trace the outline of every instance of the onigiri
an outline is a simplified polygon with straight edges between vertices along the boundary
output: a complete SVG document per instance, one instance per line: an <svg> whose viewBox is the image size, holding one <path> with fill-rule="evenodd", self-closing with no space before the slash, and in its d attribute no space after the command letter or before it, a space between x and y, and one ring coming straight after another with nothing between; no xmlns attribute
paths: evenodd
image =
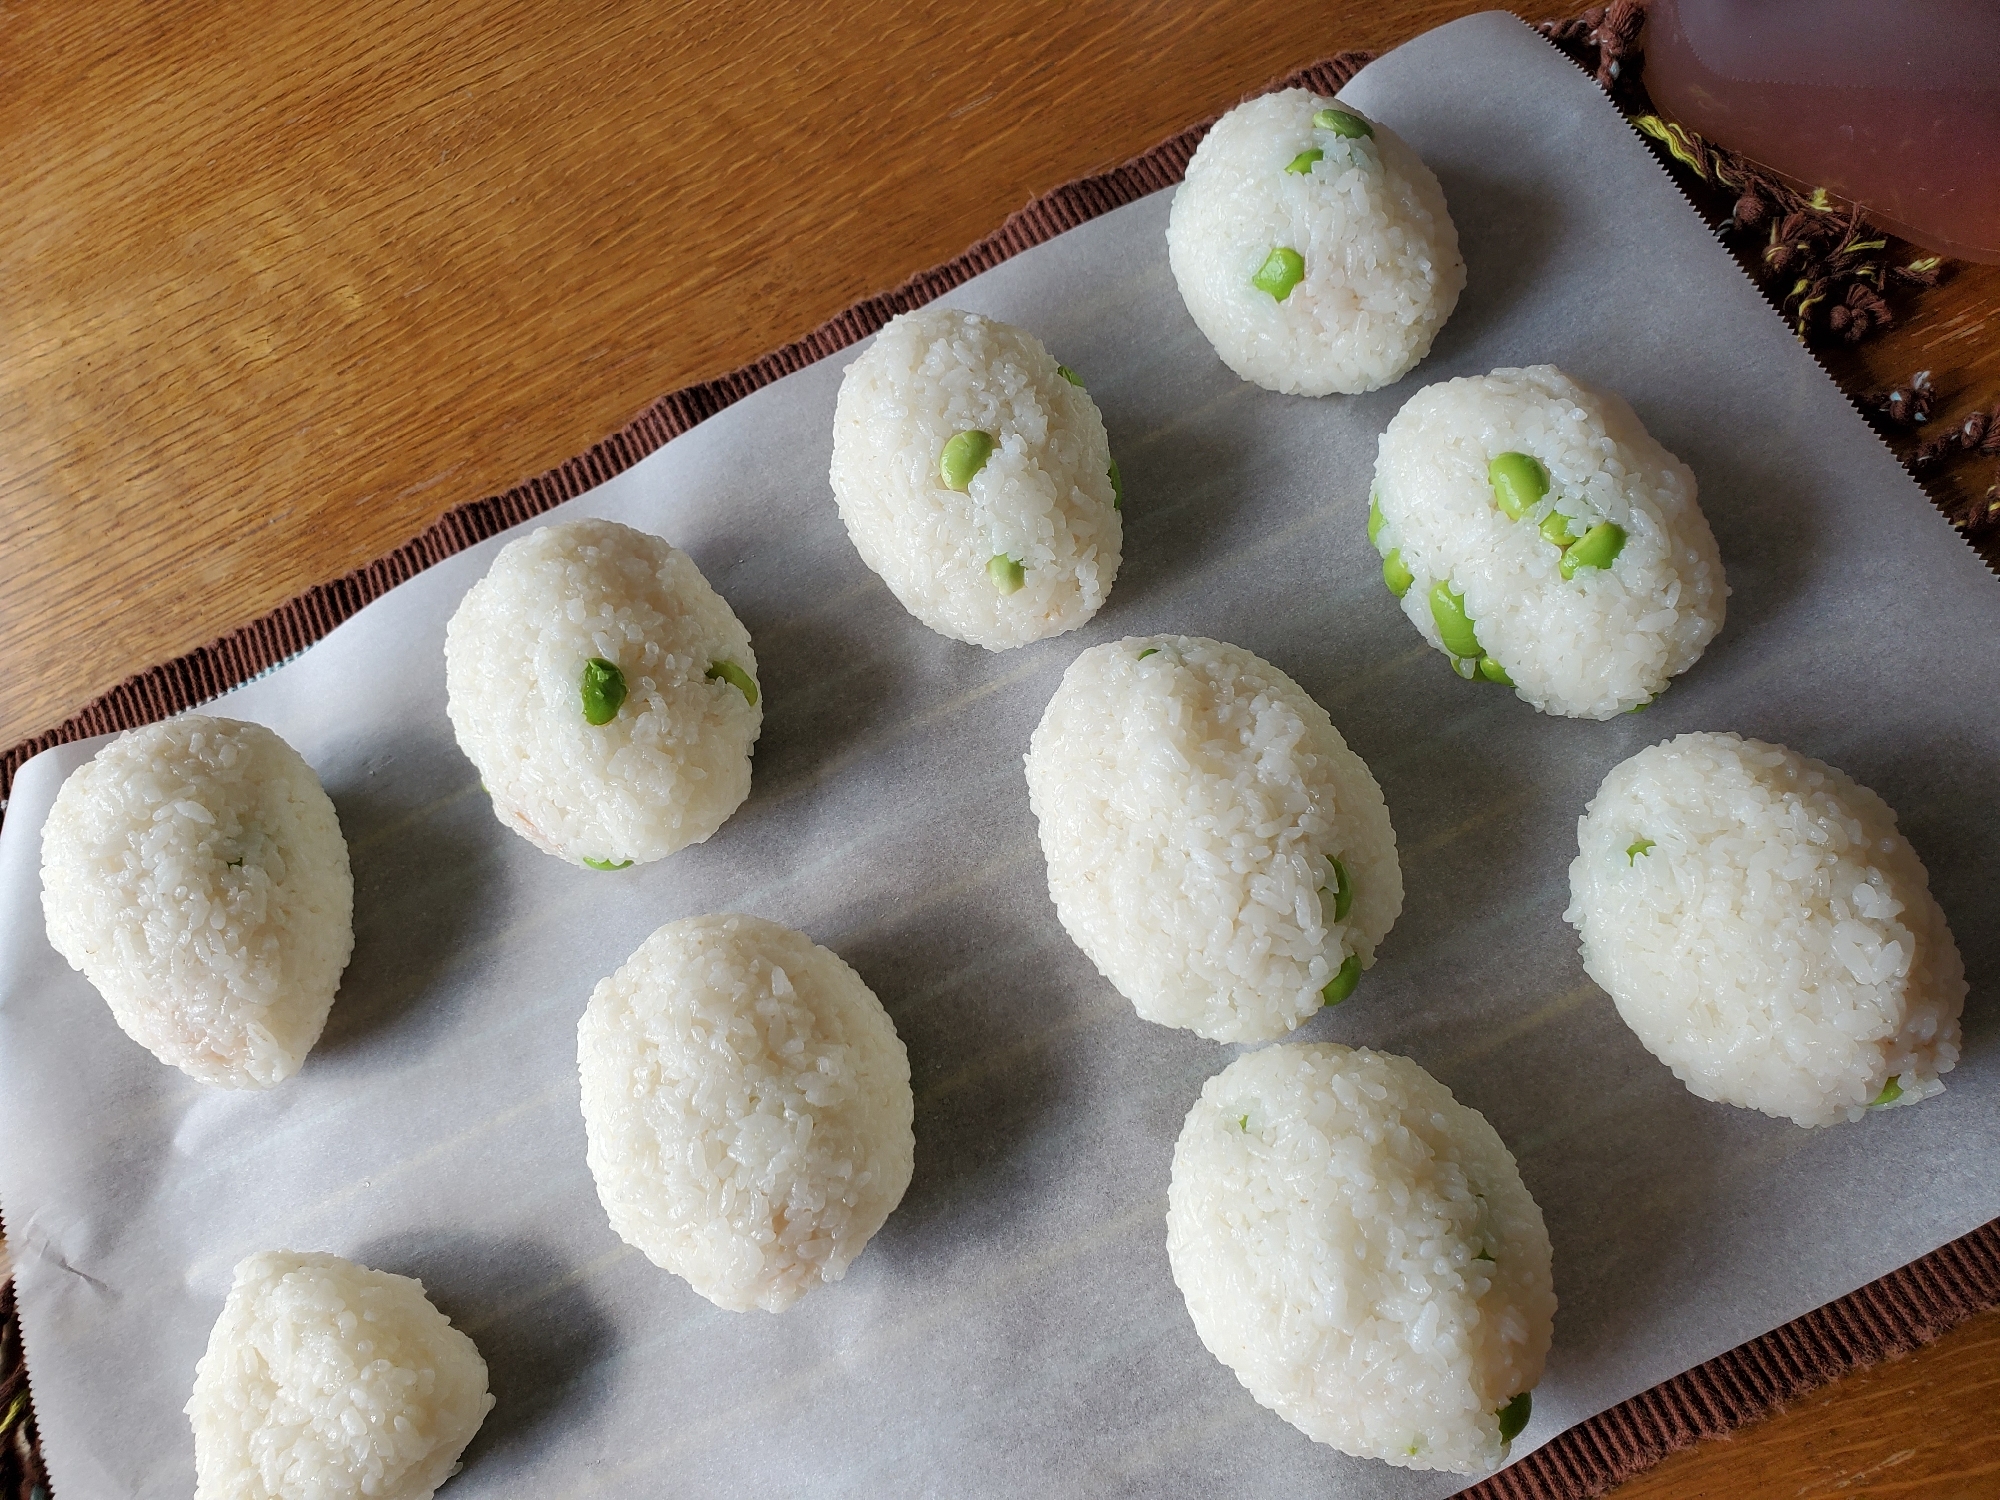
<svg viewBox="0 0 2000 1500"><path fill-rule="evenodd" d="M119 1027L158 1058L208 1085L233 1089L267 1089L296 1072L323 1029L353 945L353 887L347 847L333 806L309 764L277 734L262 725L191 713L121 735L71 774L60 789L42 828L42 900L49 942L104 996Z"/></svg>
<svg viewBox="0 0 2000 1500"><path fill-rule="evenodd" d="M1368 524L1369 539L1383 556L1383 578L1408 618L1461 677L1501 684L1544 713L1600 720L1644 707L1698 659L1723 624L1727 588L1715 539L1698 505L1693 473L1650 436L1628 405L1614 395L1591 390L1553 366L1544 365L1446 381L1418 391L1397 413L1380 439Z"/></svg>
<svg viewBox="0 0 2000 1500"><path fill-rule="evenodd" d="M1291 88L1247 101L1221 116L1199 144L1173 199L1167 233L1170 266L1191 317L1222 359L1236 374L1268 390L1313 396L1370 391L1397 381L1425 357L1465 285L1465 268L1441 187L1417 154L1392 131L1351 106Z"/></svg>
<svg viewBox="0 0 2000 1500"><path fill-rule="evenodd" d="M1962 959L1921 863L1883 799L1832 767L1781 746L1722 733L1692 733L1647 748L1613 768L1580 819L1567 919L1579 932L1583 964L1642 1043L1697 1095L1813 1126L1859 1120L1871 1109L1910 1105L1939 1093L1960 1052L1960 1016L1968 988Z"/></svg>
<svg viewBox="0 0 2000 1500"><path fill-rule="evenodd" d="M445 632L447 709L458 743L477 769L499 821L550 854L600 871L651 862L709 838L747 797L764 706L749 633L688 556L658 537L608 520L586 519L543 527L508 544L460 603Z"/></svg>
<svg viewBox="0 0 2000 1500"><path fill-rule="evenodd" d="M1257 1041L1283 1036L1325 1005L1347 999L1403 906L1403 888L1393 829L1380 787L1320 706L1283 672L1240 647L1198 637L1156 635L1090 648L1072 662L1031 739L1025 773L1058 918L1080 948L1144 1018L1222 1041Z"/></svg>
<svg viewBox="0 0 2000 1500"><path fill-rule="evenodd" d="M459 1467L459 1457L494 1405L486 1365L471 1340L430 1303L420 1282L329 1255L276 1251L249 1256L236 1266L233 1284L197 1369L186 1411L194 1430L198 1500L427 1500Z"/></svg>
<svg viewBox="0 0 2000 1500"><path fill-rule="evenodd" d="M747 915L710 915L674 922L657 930L618 971L595 986L577 1032L588 1163L613 1230L657 1265L684 1278L696 1292L724 1309L782 1311L815 1286L838 1281L903 1197L913 1171L913 1103L906 1051L881 1003L850 966L797 931Z"/></svg>
<svg viewBox="0 0 2000 1500"><path fill-rule="evenodd" d="M1472 1473L1498 1468L1527 1419L1553 1333L1552 1249L1544 1222L1506 1146L1485 1119L1408 1058L1335 1045L1284 1044L1245 1055L1206 1083L1175 1144L1168 1201L1166 1250L1198 1336L1256 1399L1317 1442L1401 1467Z"/></svg>
<svg viewBox="0 0 2000 1500"><path fill-rule="evenodd" d="M835 416L830 479L841 517L860 556L913 615L939 634L997 651L1075 629L1093 617L1111 590L1120 565L1122 482L1100 415L1078 374L1057 362L1034 335L997 320L949 308L931 307L894 318L843 375Z"/></svg>

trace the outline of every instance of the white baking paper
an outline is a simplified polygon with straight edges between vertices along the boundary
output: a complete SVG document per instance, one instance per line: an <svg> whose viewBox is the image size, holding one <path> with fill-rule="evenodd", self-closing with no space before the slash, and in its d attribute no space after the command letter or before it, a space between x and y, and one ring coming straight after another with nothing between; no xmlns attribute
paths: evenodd
<svg viewBox="0 0 2000 1500"><path fill-rule="evenodd" d="M193 1445L181 1408L237 1258L273 1246L332 1251L420 1278L488 1358L498 1403L446 1495L1435 1496L1459 1485L1319 1448L1257 1404L1198 1342L1169 1274L1162 1227L1172 1141L1201 1084L1237 1051L1141 1021L1068 942L1050 906L1019 758L1064 666L1086 645L1159 630L1215 635L1271 658L1320 699L1383 784L1399 838L1409 903L1354 997L1298 1033L1411 1054L1499 1128L1549 1220L1561 1304L1553 1353L1521 1448L2000 1216L2000 1060L1991 882L2000 834L2000 589L1766 306L1590 81L1514 19L1493 14L1446 26L1375 63L1345 92L1412 141L1443 180L1470 266L1469 288L1428 362L1396 388L1358 399L1285 399L1238 382L1185 315L1165 263L1165 193L1100 218L975 279L948 300L1037 330L1100 402L1126 482L1127 558L1106 609L1078 633L996 656L940 639L903 612L846 541L825 480L840 355L751 396L568 508L656 530L688 549L754 634L768 706L750 802L705 846L611 875L564 866L498 826L443 716L442 628L499 539L423 573L218 710L272 724L320 770L352 846L358 943L325 1037L298 1076L266 1095L206 1091L146 1055L45 943L38 901L39 828L54 791L96 743L54 750L23 770L0 843L0 1172L35 1393L57 1500L190 1495ZM1582 971L1563 912L1576 817L1608 768L1643 745L1695 728L1774 738L1839 765L1886 796L1930 870L1972 974L1965 1056L1942 1099L1820 1132L1695 1099L1641 1049ZM719 1312L611 1234L585 1166L573 1032L591 987L663 921L723 909L793 924L844 955L881 995L911 1053L918 1161L907 1199L844 1280L780 1316ZM1696 474L1734 586L1725 633L1655 708L1605 725L1540 717L1500 688L1463 683L1414 634L1383 587L1362 524L1376 434L1419 383L1545 359L1619 391Z"/></svg>

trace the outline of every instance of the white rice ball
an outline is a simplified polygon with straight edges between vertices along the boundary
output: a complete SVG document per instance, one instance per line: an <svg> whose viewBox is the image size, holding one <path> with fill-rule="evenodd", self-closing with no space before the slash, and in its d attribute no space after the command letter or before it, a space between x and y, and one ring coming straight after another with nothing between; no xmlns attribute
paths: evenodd
<svg viewBox="0 0 2000 1500"><path fill-rule="evenodd" d="M607 520L585 519L541 528L503 547L486 576L469 590L446 628L447 709L459 745L478 770L499 820L551 855L600 869L652 862L710 837L747 797L763 709L750 635L689 557L660 538ZM626 693L607 722L592 723L586 712L586 674L594 661L617 667Z"/></svg>
<svg viewBox="0 0 2000 1500"><path fill-rule="evenodd" d="M459 1468L459 1457L495 1403L487 1388L487 1367L471 1340L431 1304L418 1280L367 1268L334 1255L273 1251L250 1256L236 1266L233 1285L197 1369L187 1413L194 1429L199 1500L425 1500Z"/></svg>
<svg viewBox="0 0 2000 1500"><path fill-rule="evenodd" d="M1168 1257L1198 1334L1257 1400L1319 1443L1402 1467L1474 1473L1502 1464L1548 1355L1555 1307L1548 1232L1510 1153L1488 1122L1408 1058L1335 1045L1287 1044L1247 1054L1205 1084L1175 1145L1167 1220Z"/></svg>
<svg viewBox="0 0 2000 1500"><path fill-rule="evenodd" d="M296 1072L322 1030L353 946L352 883L348 851L333 807L311 767L275 733L261 725L195 714L185 715L121 735L71 774L59 791L42 829L43 906L49 942L102 993L122 1031L158 1057L207 1085L237 1089L267 1088Z"/></svg>
<svg viewBox="0 0 2000 1500"><path fill-rule="evenodd" d="M1465 285L1465 267L1440 185L1415 152L1393 132L1349 106L1292 88L1247 101L1220 117L1197 148L1173 200L1167 234L1170 265L1190 315L1225 363L1241 377L1269 390L1313 396L1370 391L1398 380L1424 358Z"/></svg>
<svg viewBox="0 0 2000 1500"><path fill-rule="evenodd" d="M1723 623L1727 589L1716 543L1696 500L1694 475L1651 437L1622 398L1591 390L1553 366L1543 365L1451 380L1422 389L1402 407L1380 439L1368 528L1405 615L1461 676L1503 682L1544 713L1601 720L1644 706L1697 660ZM1504 508L1489 469L1500 456L1531 471L1538 464L1547 493L1513 519ZM1610 552L1606 565L1576 564Z"/></svg>
<svg viewBox="0 0 2000 1500"><path fill-rule="evenodd" d="M1032 334L999 321L950 308L929 307L893 319L845 372L836 406L830 479L843 521L859 554L914 616L944 636L997 651L1075 629L1094 616L1113 586L1121 558L1120 492L1103 423L1094 402ZM959 479L979 455L976 448L958 455L982 434L992 451L961 488L948 484L940 466L950 457Z"/></svg>
<svg viewBox="0 0 2000 1500"><path fill-rule="evenodd" d="M1403 889L1393 830L1379 785L1318 704L1281 671L1239 647L1197 637L1153 636L1093 647L1072 662L1032 738L1025 771L1058 917L1081 949L1144 1018L1222 1041L1262 1041L1288 1033L1324 1004L1344 999L1402 909Z"/></svg>
<svg viewBox="0 0 2000 1500"><path fill-rule="evenodd" d="M906 1050L876 996L845 962L799 933L753 916L709 915L671 923L657 930L617 972L596 985L577 1031L589 1165L613 1229L654 1263L686 1279L696 1292L724 1309L780 1312L818 1284L837 1282L903 1197L913 1171L913 1103Z"/></svg>
<svg viewBox="0 0 2000 1500"><path fill-rule="evenodd" d="M1609 995L1640 1041L1699 1097L1755 1109L1808 1127L1859 1120L1870 1105L1911 1104L1939 1093L1961 1050L1959 1019L1968 989L1961 957L1920 862L1882 798L1830 766L1777 745L1716 733L1691 733L1643 750L1612 769L1580 820L1567 920L1578 929L1585 970Z"/></svg>

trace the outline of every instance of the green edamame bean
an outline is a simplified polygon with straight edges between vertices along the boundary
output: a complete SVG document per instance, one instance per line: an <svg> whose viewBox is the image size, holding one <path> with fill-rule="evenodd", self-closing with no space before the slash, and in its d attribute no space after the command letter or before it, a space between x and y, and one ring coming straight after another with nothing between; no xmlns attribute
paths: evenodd
<svg viewBox="0 0 2000 1500"><path fill-rule="evenodd" d="M957 433L944 445L939 462L940 479L948 488L961 492L967 491L971 481L987 462L996 446L993 437L984 431L970 430Z"/></svg>
<svg viewBox="0 0 2000 1500"><path fill-rule="evenodd" d="M1477 638L1473 622L1465 612L1462 595L1451 589L1448 583L1441 581L1433 586L1429 597L1430 609L1445 649L1457 657L1475 659L1485 654Z"/></svg>
<svg viewBox="0 0 2000 1500"><path fill-rule="evenodd" d="M1081 389L1085 385L1076 372L1066 365L1058 363L1057 373L1067 382Z"/></svg>
<svg viewBox="0 0 2000 1500"><path fill-rule="evenodd" d="M1480 657L1478 665L1479 674L1487 681L1510 688L1516 685L1504 668L1490 655Z"/></svg>
<svg viewBox="0 0 2000 1500"><path fill-rule="evenodd" d="M1329 130L1341 137L1352 139L1371 137L1374 129L1368 122L1357 115L1341 109L1328 108L1317 111L1314 115L1312 122L1315 127Z"/></svg>
<svg viewBox="0 0 2000 1500"><path fill-rule="evenodd" d="M1655 842L1642 836L1634 841L1627 849L1628 865L1635 864L1637 857L1646 853L1655 846Z"/></svg>
<svg viewBox="0 0 2000 1500"><path fill-rule="evenodd" d="M992 556L986 568L987 576L999 593L1004 596L1013 594L1025 585L1025 571L1023 565L1011 557L1004 554Z"/></svg>
<svg viewBox="0 0 2000 1500"><path fill-rule="evenodd" d="M1502 1442L1510 1442L1526 1428L1530 1419L1532 1407L1531 1392L1523 1392L1514 1397L1496 1413L1499 1420L1499 1434Z"/></svg>
<svg viewBox="0 0 2000 1500"><path fill-rule="evenodd" d="M1271 295L1282 303L1305 276L1303 257L1298 251L1285 247L1274 247L1251 279L1253 286Z"/></svg>
<svg viewBox="0 0 2000 1500"><path fill-rule="evenodd" d="M591 868L601 871L613 871L630 867L634 863L631 859L615 862L584 857L583 862Z"/></svg>
<svg viewBox="0 0 2000 1500"><path fill-rule="evenodd" d="M1543 466L1532 456L1519 452L1506 452L1497 456L1489 462L1488 478L1498 506L1510 519L1519 520L1548 493L1549 477Z"/></svg>
<svg viewBox="0 0 2000 1500"><path fill-rule="evenodd" d="M1613 523L1603 522L1591 528L1564 552L1559 568L1562 577L1569 580L1582 568L1608 568L1624 546L1626 535L1625 531Z"/></svg>
<svg viewBox="0 0 2000 1500"><path fill-rule="evenodd" d="M1149 647L1139 653L1136 659L1142 661L1151 655L1158 654L1159 648L1155 648Z"/></svg>
<svg viewBox="0 0 2000 1500"><path fill-rule="evenodd" d="M1897 1101L1903 1093L1899 1077L1891 1077L1885 1084L1882 1090L1870 1104L1870 1108L1884 1107Z"/></svg>
<svg viewBox="0 0 2000 1500"><path fill-rule="evenodd" d="M1332 1006L1340 1004L1353 993L1361 973L1361 963L1358 955L1349 955L1332 978L1323 988L1323 1005Z"/></svg>
<svg viewBox="0 0 2000 1500"><path fill-rule="evenodd" d="M1392 549L1383 557L1382 570L1384 582L1394 596L1400 599L1407 593L1414 581L1413 575L1403 563L1398 549Z"/></svg>
<svg viewBox="0 0 2000 1500"><path fill-rule="evenodd" d="M1112 486L1114 494L1114 509L1122 512L1122 499L1123 493L1121 472L1117 462L1114 458L1108 463L1107 474Z"/></svg>
<svg viewBox="0 0 2000 1500"><path fill-rule="evenodd" d="M745 697L749 706L757 706L759 694L755 681L738 665L732 661L724 659L713 662L705 674L708 680L724 680L738 689Z"/></svg>
<svg viewBox="0 0 2000 1500"><path fill-rule="evenodd" d="M1324 158L1324 151L1318 148L1310 148L1301 152L1283 169L1289 173L1301 175L1309 174L1313 165Z"/></svg>
<svg viewBox="0 0 2000 1500"><path fill-rule="evenodd" d="M600 726L611 721L628 695L628 686L620 668L615 663L600 657L588 659L584 667L580 689L584 716L589 725Z"/></svg>
<svg viewBox="0 0 2000 1500"><path fill-rule="evenodd" d="M1376 545L1379 534L1385 524L1385 519L1379 509L1379 497L1371 492L1367 526L1367 535L1371 546Z"/></svg>
<svg viewBox="0 0 2000 1500"><path fill-rule="evenodd" d="M1541 536L1560 551L1572 545L1577 539L1568 529L1568 518L1556 511L1551 511L1540 524L1539 531Z"/></svg>
<svg viewBox="0 0 2000 1500"><path fill-rule="evenodd" d="M1332 888L1334 896L1334 922L1345 922L1352 908L1353 896L1353 885L1343 863L1337 858L1330 860L1333 876Z"/></svg>

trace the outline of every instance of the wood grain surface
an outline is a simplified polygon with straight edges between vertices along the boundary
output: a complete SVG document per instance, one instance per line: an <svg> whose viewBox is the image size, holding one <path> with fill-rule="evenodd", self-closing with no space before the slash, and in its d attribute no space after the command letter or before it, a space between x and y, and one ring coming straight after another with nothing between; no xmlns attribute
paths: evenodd
<svg viewBox="0 0 2000 1500"><path fill-rule="evenodd" d="M1121 161L1298 65L1347 48L1380 49L1480 5L1462 0L1189 0L1121 5L1054 0L775 6L504 0L288 0L233 8L172 0L0 5L0 746L51 726L106 688L393 548L454 504L495 492L587 448L665 390L733 368L981 237L1034 193ZM1739 1435L1677 1455L1621 1495L2000 1495L2000 1314L1986 1314L1929 1349L1847 1379ZM1946 393L1941 421L2000 400L2000 269L1974 268L1927 298L1921 317L1832 362L1849 387L1889 386L1926 367ZM1983 494L1993 462L1970 459L1945 472L1946 490Z"/></svg>
<svg viewBox="0 0 2000 1500"><path fill-rule="evenodd" d="M1767 1496L1806 1500L1988 1500L2000 1495L2000 1309L1991 1309L1914 1354L1863 1369L1726 1438L1686 1448L1615 1490L1617 1500L1741 1500Z"/></svg>

